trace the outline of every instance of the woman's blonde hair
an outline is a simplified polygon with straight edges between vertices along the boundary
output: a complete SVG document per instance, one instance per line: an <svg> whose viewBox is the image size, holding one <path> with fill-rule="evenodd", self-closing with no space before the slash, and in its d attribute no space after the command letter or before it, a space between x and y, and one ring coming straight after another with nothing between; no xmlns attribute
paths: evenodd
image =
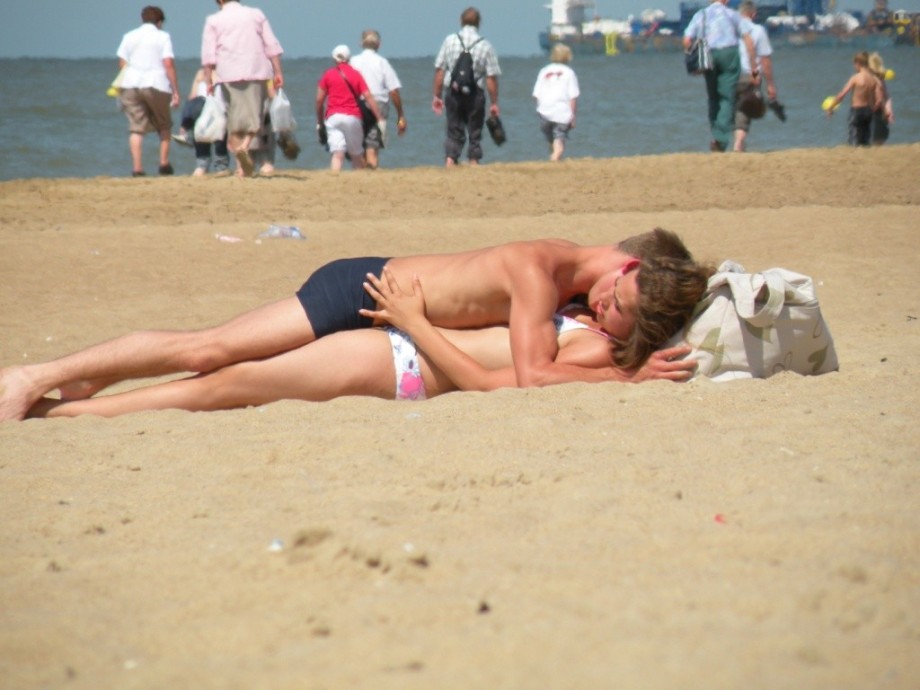
<svg viewBox="0 0 920 690"><path fill-rule="evenodd" d="M570 47L561 43L556 43L551 50L550 57L551 62L566 64L570 62L572 58L572 51Z"/></svg>
<svg viewBox="0 0 920 690"><path fill-rule="evenodd" d="M881 78L885 78L886 69L882 58L879 53L875 52L868 57L868 69Z"/></svg>

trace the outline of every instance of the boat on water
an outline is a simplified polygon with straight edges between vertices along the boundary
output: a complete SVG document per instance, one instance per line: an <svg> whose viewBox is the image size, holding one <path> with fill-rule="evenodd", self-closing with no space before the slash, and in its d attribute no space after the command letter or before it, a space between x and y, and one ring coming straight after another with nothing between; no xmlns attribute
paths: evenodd
<svg viewBox="0 0 920 690"><path fill-rule="evenodd" d="M784 2L759 3L756 20L766 26L773 48L817 46L876 51L902 45L920 45L920 13L911 14L903 10L888 11L887 0L876 0L874 9L865 17L860 12L835 12L835 0L785 0ZM595 0L553 0L546 8L552 12L549 28L539 34L540 48L547 53L556 42L568 45L576 55L615 55L650 52L678 52L683 50L681 35L694 14L709 3L698 0L681 2L679 18L668 18L662 10L649 9L621 20L597 17ZM729 6L737 8L740 0L729 0Z"/></svg>

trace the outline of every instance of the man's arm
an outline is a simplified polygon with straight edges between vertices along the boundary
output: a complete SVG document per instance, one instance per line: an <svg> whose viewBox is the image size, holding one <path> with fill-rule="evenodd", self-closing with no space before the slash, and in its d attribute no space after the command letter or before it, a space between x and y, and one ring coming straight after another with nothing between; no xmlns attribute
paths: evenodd
<svg viewBox="0 0 920 690"><path fill-rule="evenodd" d="M518 387L542 386L573 381L585 381L590 382L627 380L621 371L612 368L600 369L589 369L554 361L558 351L558 341L552 319L558 305L559 297L553 277L540 263L538 258L523 257L510 266L510 312L509 321L511 349Z"/></svg>
<svg viewBox="0 0 920 690"><path fill-rule="evenodd" d="M833 102L827 110L827 117L830 118L838 106L844 99L849 92L853 89L856 83L856 77L855 75L849 79L842 90L836 95Z"/></svg>
<svg viewBox="0 0 920 690"><path fill-rule="evenodd" d="M389 92L391 102L396 110L397 116L397 127L398 135L402 136L405 132L407 128L407 123L404 114L400 91L399 89L394 89Z"/></svg>
<svg viewBox="0 0 920 690"><path fill-rule="evenodd" d="M762 72L762 76L767 85L767 94L770 99L775 99L777 96L777 91L774 80L773 72L772 57L770 56L762 56L760 59L760 67Z"/></svg>
<svg viewBox="0 0 920 690"><path fill-rule="evenodd" d="M741 36L747 50L749 59L749 65L751 65L752 73L755 78L758 76L758 72L757 65L758 65L755 47L754 43L751 37L750 33L745 33Z"/></svg>
<svg viewBox="0 0 920 690"><path fill-rule="evenodd" d="M171 107L176 108L180 102L179 88L174 59L172 58L164 58L163 63L172 91L171 100Z"/></svg>
<svg viewBox="0 0 920 690"><path fill-rule="evenodd" d="M380 110L376 101L369 89L365 88L364 92L361 95L367 105L373 113L378 123L383 120Z"/></svg>
<svg viewBox="0 0 920 690"><path fill-rule="evenodd" d="M444 75L445 73L443 68L439 67L435 69L432 90L432 109L436 115L442 115L444 104L441 96L443 88Z"/></svg>
<svg viewBox="0 0 920 690"><path fill-rule="evenodd" d="M281 56L279 55L270 58L273 69L273 78L275 89L281 89L284 85L284 81L281 60Z"/></svg>
<svg viewBox="0 0 920 690"><path fill-rule="evenodd" d="M486 88L490 101L490 114L498 117L500 114L498 102L498 76L486 76Z"/></svg>

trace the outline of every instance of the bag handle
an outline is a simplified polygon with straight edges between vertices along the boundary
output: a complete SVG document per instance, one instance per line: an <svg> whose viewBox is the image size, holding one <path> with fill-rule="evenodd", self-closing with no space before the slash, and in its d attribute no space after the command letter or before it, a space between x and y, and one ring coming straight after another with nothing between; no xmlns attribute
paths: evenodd
<svg viewBox="0 0 920 690"><path fill-rule="evenodd" d="M785 302L785 282L782 277L772 272L765 273L745 274L732 273L726 275L726 281L730 287L738 315L754 326L761 328L772 325L781 312ZM758 306L758 298L763 298L763 303Z"/></svg>

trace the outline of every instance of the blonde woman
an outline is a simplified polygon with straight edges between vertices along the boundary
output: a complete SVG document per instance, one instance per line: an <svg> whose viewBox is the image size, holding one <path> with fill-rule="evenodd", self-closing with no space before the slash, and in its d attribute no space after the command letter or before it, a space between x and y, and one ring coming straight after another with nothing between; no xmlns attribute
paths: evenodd
<svg viewBox="0 0 920 690"><path fill-rule="evenodd" d="M879 82L879 97L876 110L873 110L871 130L871 144L879 147L887 141L890 131L889 125L894 122L892 100L888 91L886 80L888 72L885 67L883 60L879 53L873 53L869 56L868 67Z"/></svg>
<svg viewBox="0 0 920 690"><path fill-rule="evenodd" d="M577 76L568 64L572 57L572 49L562 44L556 44L552 49L550 56L551 63L540 70L532 94L536 101L536 109L541 121L540 127L550 146L550 161L560 161L564 153L565 144L569 131L575 127L577 100L580 94Z"/></svg>

